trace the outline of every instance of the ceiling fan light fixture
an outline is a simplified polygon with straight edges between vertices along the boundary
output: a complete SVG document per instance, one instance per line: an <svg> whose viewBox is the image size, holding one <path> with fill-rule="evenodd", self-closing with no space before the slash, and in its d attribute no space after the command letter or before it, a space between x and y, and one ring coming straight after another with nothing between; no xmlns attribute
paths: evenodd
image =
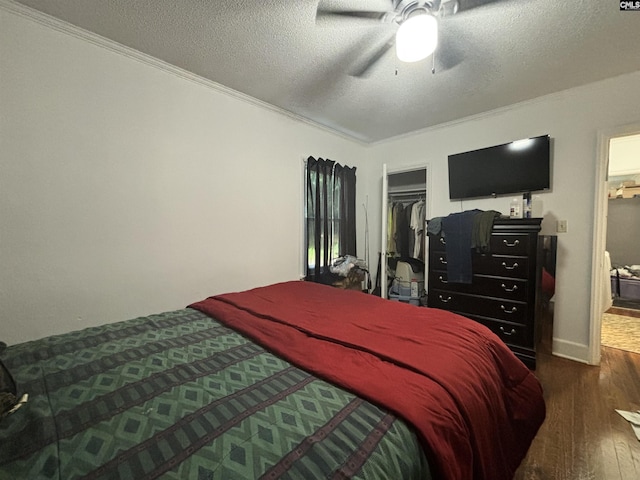
<svg viewBox="0 0 640 480"><path fill-rule="evenodd" d="M405 62L417 62L431 55L436 50L438 39L438 27L436 18L428 14L413 15L400 25L396 34L396 53L399 60Z"/></svg>

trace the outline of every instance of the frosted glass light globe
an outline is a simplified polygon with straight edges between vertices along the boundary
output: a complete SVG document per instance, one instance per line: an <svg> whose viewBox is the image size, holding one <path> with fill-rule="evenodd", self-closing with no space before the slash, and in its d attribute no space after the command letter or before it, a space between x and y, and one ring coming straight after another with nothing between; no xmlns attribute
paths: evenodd
<svg viewBox="0 0 640 480"><path fill-rule="evenodd" d="M405 62L414 62L419 61L429 56L435 51L438 41L438 29L437 20L432 15L424 14L420 14L409 18L401 24L396 34L396 53L399 60Z"/></svg>

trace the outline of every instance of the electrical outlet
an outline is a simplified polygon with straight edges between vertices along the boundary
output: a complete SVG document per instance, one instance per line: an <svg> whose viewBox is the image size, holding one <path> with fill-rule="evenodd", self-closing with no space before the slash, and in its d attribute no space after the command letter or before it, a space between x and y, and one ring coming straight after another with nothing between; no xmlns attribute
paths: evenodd
<svg viewBox="0 0 640 480"><path fill-rule="evenodd" d="M568 230L568 224L567 220L557 220L557 227L556 229L557 233L566 233Z"/></svg>

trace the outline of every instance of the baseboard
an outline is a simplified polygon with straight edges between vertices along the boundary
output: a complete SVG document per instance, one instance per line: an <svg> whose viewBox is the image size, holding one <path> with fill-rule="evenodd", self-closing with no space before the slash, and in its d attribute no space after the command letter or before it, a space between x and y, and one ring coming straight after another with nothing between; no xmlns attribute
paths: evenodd
<svg viewBox="0 0 640 480"><path fill-rule="evenodd" d="M589 349L588 345L578 344L574 342L553 338L552 343L552 354L556 356L568 359L582 363L588 364L589 353Z"/></svg>

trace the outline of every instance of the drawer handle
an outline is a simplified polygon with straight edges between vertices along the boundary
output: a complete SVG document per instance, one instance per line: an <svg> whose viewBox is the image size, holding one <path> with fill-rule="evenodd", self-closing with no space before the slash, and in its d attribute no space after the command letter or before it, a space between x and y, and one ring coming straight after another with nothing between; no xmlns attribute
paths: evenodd
<svg viewBox="0 0 640 480"><path fill-rule="evenodd" d="M509 336L515 335L516 331L513 327L510 331L506 331L503 326L500 326L500 330L502 334Z"/></svg>
<svg viewBox="0 0 640 480"><path fill-rule="evenodd" d="M446 242L444 238L443 237L439 237L439 242L444 245L446 245Z"/></svg>
<svg viewBox="0 0 640 480"><path fill-rule="evenodd" d="M447 261L443 259L445 258L441 257L439 259L442 264L447 264Z"/></svg>
<svg viewBox="0 0 640 480"><path fill-rule="evenodd" d="M447 284L449 282L446 280L441 276L438 277L441 283Z"/></svg>
<svg viewBox="0 0 640 480"><path fill-rule="evenodd" d="M443 303L447 303L453 299L451 298L453 297L449 296L445 299L442 295L439 295L439 298Z"/></svg>
<svg viewBox="0 0 640 480"><path fill-rule="evenodd" d="M510 310L507 310L505 306L503 305L501 305L501 310L508 314L512 314L516 312L518 307L512 306Z"/></svg>
<svg viewBox="0 0 640 480"><path fill-rule="evenodd" d="M506 269L509 270L513 270L517 268L518 267L518 263L516 262L512 264L514 265L510 266L509 266L505 263L507 262L502 262L502 266Z"/></svg>
<svg viewBox="0 0 640 480"><path fill-rule="evenodd" d="M517 290L519 286L515 285L514 284L512 288L508 288L504 283L500 285L504 290L506 292L513 292Z"/></svg>
<svg viewBox="0 0 640 480"><path fill-rule="evenodd" d="M519 245L520 241L516 239L513 243L509 243L506 239L504 241L503 239L503 244L508 247L514 247L518 245Z"/></svg>

